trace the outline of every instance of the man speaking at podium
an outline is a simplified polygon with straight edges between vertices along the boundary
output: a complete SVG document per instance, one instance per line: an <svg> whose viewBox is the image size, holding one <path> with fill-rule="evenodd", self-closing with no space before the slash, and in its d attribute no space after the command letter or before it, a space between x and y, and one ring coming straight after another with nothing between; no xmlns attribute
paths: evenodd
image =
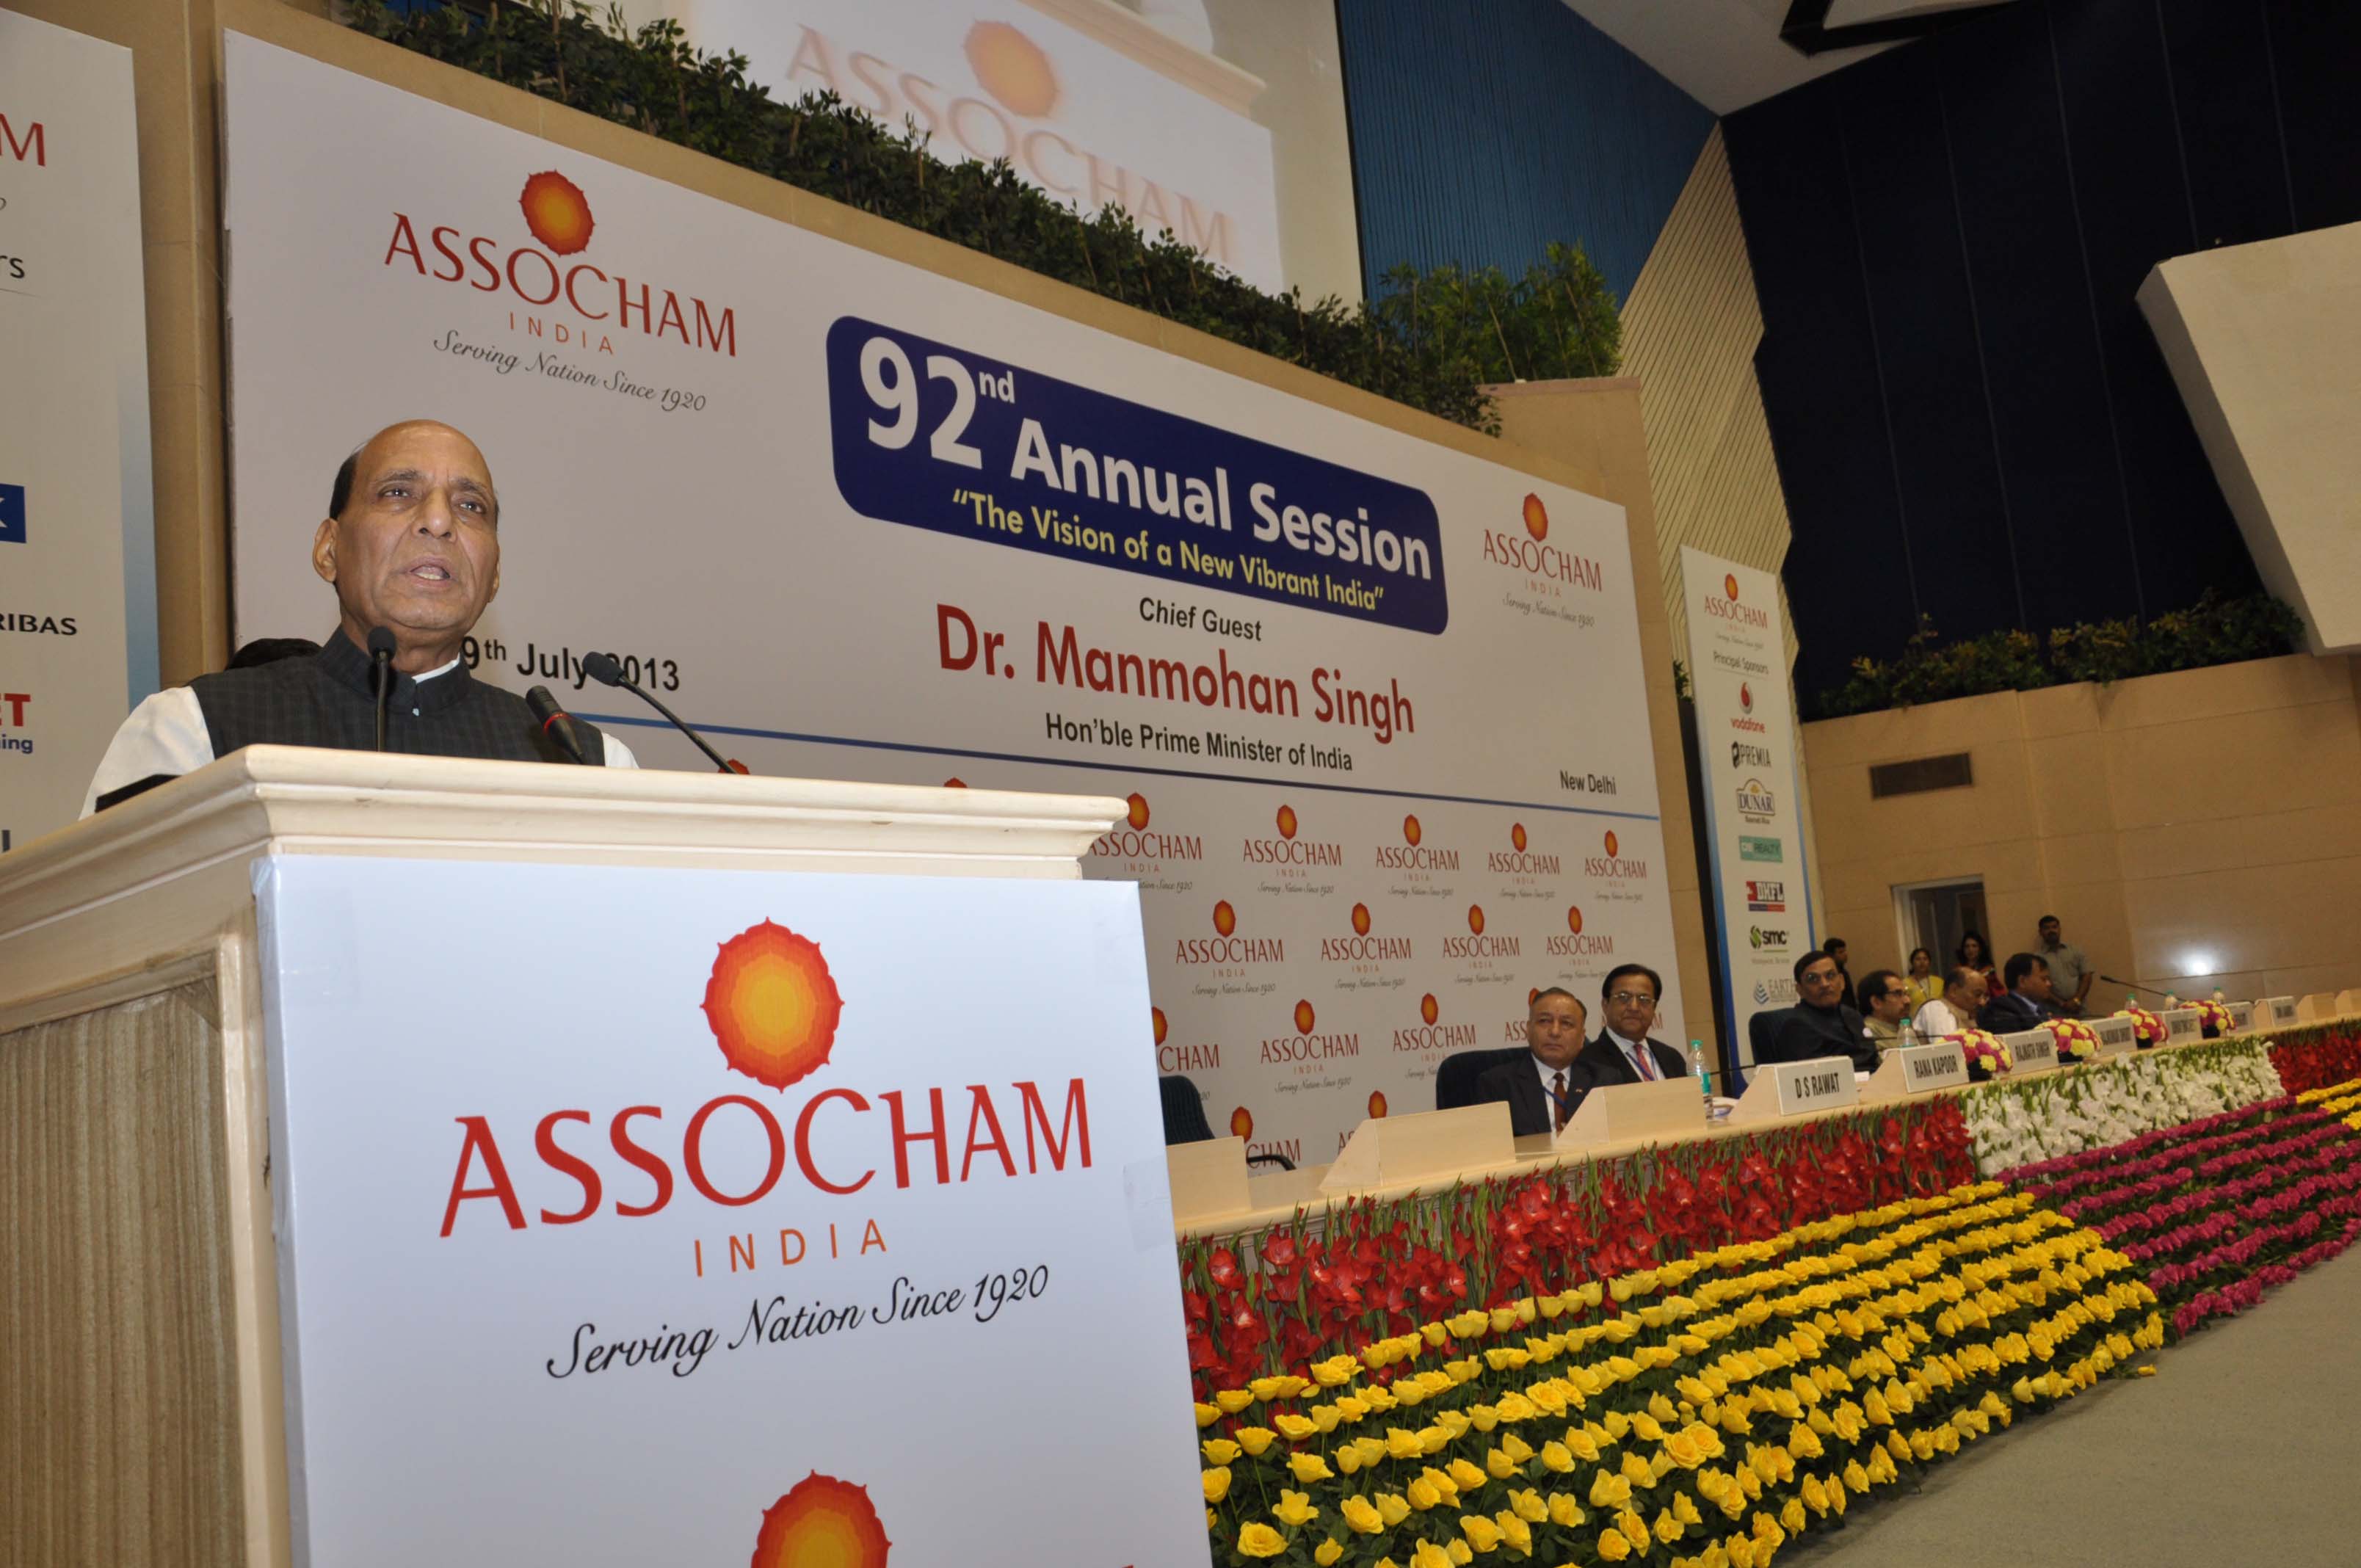
<svg viewBox="0 0 2361 1568"><path fill-rule="evenodd" d="M329 510L312 542L312 565L337 594L340 624L316 654L206 675L146 698L119 729L93 778L82 815L252 743L375 750L379 701L371 638L390 651L383 749L404 753L522 761L570 761L522 697L473 679L461 659L463 643L500 587L499 500L484 456L464 433L436 422L413 420L380 430L346 460L335 476ZM573 727L586 762L633 768L637 761L621 742L577 719Z"/></svg>

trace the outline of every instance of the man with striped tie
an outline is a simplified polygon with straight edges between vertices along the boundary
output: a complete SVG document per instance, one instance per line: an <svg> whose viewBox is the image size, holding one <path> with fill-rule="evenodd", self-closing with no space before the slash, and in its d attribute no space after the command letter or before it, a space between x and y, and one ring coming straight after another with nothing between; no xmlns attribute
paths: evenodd
<svg viewBox="0 0 2361 1568"><path fill-rule="evenodd" d="M1576 1102L1591 1088L1682 1078L1689 1069L1681 1053L1672 1046L1650 1036L1661 994L1662 980L1656 971L1639 963L1623 963L1609 970L1601 986L1605 1028L1584 1048L1576 1063Z"/></svg>
<svg viewBox="0 0 2361 1568"><path fill-rule="evenodd" d="M1526 1039L1529 1053L1491 1068L1477 1080L1474 1102L1503 1102L1511 1107L1512 1135L1520 1137L1561 1130L1583 1091L1576 1062L1585 1047L1586 1011L1582 1003L1568 991L1554 987L1536 992L1529 1003Z"/></svg>

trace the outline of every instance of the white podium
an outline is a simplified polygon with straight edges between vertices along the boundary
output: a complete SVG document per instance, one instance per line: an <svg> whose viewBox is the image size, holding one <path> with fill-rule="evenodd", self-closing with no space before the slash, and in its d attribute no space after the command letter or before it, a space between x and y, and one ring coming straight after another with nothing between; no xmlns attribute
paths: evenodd
<svg viewBox="0 0 2361 1568"><path fill-rule="evenodd" d="M1122 801L253 748L0 859L0 1560L62 1565L792 1560L803 1518L867 1519L916 1563L1004 1539L1062 1561L1202 1562L1185 1362L1135 887L1082 880L1078 861ZM1105 1467L1079 1493L993 1475L1000 1454L1029 1475ZM947 1475L920 1453L970 1454Z"/></svg>

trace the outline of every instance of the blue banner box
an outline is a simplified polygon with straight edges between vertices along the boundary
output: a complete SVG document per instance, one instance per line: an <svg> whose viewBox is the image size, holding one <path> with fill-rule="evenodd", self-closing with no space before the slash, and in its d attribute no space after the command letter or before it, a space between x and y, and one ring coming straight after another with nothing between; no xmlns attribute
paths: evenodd
<svg viewBox="0 0 2361 1568"><path fill-rule="evenodd" d="M27 523L25 488L21 486L0 483L0 543L22 543L27 542Z"/></svg>
<svg viewBox="0 0 2361 1568"><path fill-rule="evenodd" d="M827 352L835 477L844 501L866 517L1371 622L1439 635L1449 620L1437 510L1424 491L858 318L841 317L829 330Z"/></svg>

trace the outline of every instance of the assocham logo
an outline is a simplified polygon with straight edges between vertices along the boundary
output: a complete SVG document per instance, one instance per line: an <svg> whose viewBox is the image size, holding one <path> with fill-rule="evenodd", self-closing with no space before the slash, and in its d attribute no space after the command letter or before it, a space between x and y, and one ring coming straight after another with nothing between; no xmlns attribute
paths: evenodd
<svg viewBox="0 0 2361 1568"><path fill-rule="evenodd" d="M518 207L534 244L510 244L489 235L470 235L455 224L429 224L422 242L419 225L399 210L380 265L390 268L406 259L418 277L519 302L529 310L510 313L510 328L603 355L615 353L611 332L631 333L736 357L734 307L717 308L699 297L609 272L587 259L562 266L556 258L576 257L587 249L598 225L583 189L556 170L531 173L519 192ZM547 317L532 314L533 310L550 310Z"/></svg>
<svg viewBox="0 0 2361 1568"><path fill-rule="evenodd" d="M1358 1058L1359 1043L1357 1032L1316 1032L1316 1011L1309 1000L1297 1001L1289 1020L1293 1029L1265 1038L1260 1043L1261 1064L1293 1066L1299 1074L1318 1072L1325 1063L1337 1059Z"/></svg>
<svg viewBox="0 0 2361 1568"><path fill-rule="evenodd" d="M1422 842L1425 833L1419 817L1413 814L1404 816L1401 828L1402 844L1378 844L1374 851L1374 866L1381 870L1417 872L1456 872L1459 868L1459 854L1456 849L1426 846Z"/></svg>
<svg viewBox="0 0 2361 1568"><path fill-rule="evenodd" d="M1510 850L1493 850L1488 857L1488 869L1493 873L1528 879L1560 874L1561 863L1558 855L1532 851L1529 848L1529 835L1521 823L1512 823L1510 834Z"/></svg>
<svg viewBox="0 0 2361 1568"><path fill-rule="evenodd" d="M1522 503L1523 535L1507 529L1485 529L1481 551L1486 561L1521 574L1537 584L1568 584L1595 592L1603 591L1603 574L1598 562L1545 543L1550 526L1545 506L1537 495L1528 493Z"/></svg>
<svg viewBox="0 0 2361 1568"><path fill-rule="evenodd" d="M1239 936L1235 908L1225 899L1215 903L1212 914L1213 938L1180 938L1176 940L1174 962L1190 966L1235 966L1285 962L1284 938Z"/></svg>
<svg viewBox="0 0 2361 1568"><path fill-rule="evenodd" d="M1467 914L1469 935L1447 937L1444 940L1444 957L1485 959L1517 957L1520 950L1520 940L1517 937L1489 936L1485 934L1486 916L1480 905L1470 905Z"/></svg>
<svg viewBox="0 0 2361 1568"><path fill-rule="evenodd" d="M1200 835L1148 831L1152 817L1150 804L1142 793L1129 795L1125 824L1112 828L1093 841L1090 853L1096 856L1135 862L1198 861L1204 857Z"/></svg>
<svg viewBox="0 0 2361 1568"><path fill-rule="evenodd" d="M746 1093L726 1092L708 1099L687 1116L676 1146L678 1168L695 1194L720 1208L742 1208L770 1196L793 1167L812 1191L840 1197L861 1191L879 1176L890 1154L895 1187L961 1185L980 1175L1032 1176L1092 1166L1085 1080L1076 1077L1064 1085L1062 1108L1055 1115L1039 1082L1018 1079L995 1092L985 1084L865 1092L841 1084L814 1092L787 1114ZM703 1012L725 1067L780 1093L832 1062L846 1004L818 942L766 919L721 943L706 981ZM532 1129L532 1146L549 1179L571 1185L569 1211L538 1207L543 1226L583 1223L608 1212L624 1219L653 1216L670 1206L678 1190L664 1105L644 1103L616 1108L607 1115L607 1144L624 1169L600 1164L558 1141L567 1124L594 1124L589 1108L552 1109ZM455 1116L462 1134L440 1234L449 1238L465 1202L494 1203L510 1231L527 1229L527 1211L489 1116ZM751 1169L754 1151L766 1151L760 1178L741 1192L724 1190L710 1172L708 1149L722 1170ZM813 1133L823 1113L829 1117L829 1168L822 1168ZM844 1161L844 1150L864 1139L872 1146L865 1169ZM967 1131L953 1178L954 1132L963 1108ZM1005 1107L1013 1112L1025 1153L1021 1172ZM628 1179L639 1191L628 1197L609 1185ZM947 1104L947 1093L967 1095L967 1105ZM539 1174L526 1168L528 1185L542 1185ZM512 1148L522 1135L513 1126L507 1131Z"/></svg>
<svg viewBox="0 0 2361 1568"><path fill-rule="evenodd" d="M1242 840L1241 859L1245 863L1301 867L1335 867L1341 865L1342 849L1339 843L1298 838L1301 823L1292 806L1281 803L1275 816L1276 838L1247 837Z"/></svg>
<svg viewBox="0 0 2361 1568"><path fill-rule="evenodd" d="M764 1511L750 1568L886 1568L891 1543L865 1487L813 1472Z"/></svg>
<svg viewBox="0 0 2361 1568"><path fill-rule="evenodd" d="M1377 963L1411 959L1412 939L1403 936L1374 935L1374 917L1366 903L1356 903L1349 914L1353 935L1323 937L1320 943L1320 957L1323 961L1344 963L1373 971Z"/></svg>
<svg viewBox="0 0 2361 1568"><path fill-rule="evenodd" d="M1650 875L1649 863L1642 857L1625 857L1621 855L1619 837L1611 828L1604 833L1602 843L1603 853L1586 857L1583 865L1584 875L1595 880L1620 881L1647 880Z"/></svg>
<svg viewBox="0 0 2361 1568"><path fill-rule="evenodd" d="M1718 598L1708 592L1704 598L1703 608L1708 618L1725 620L1757 630L1767 629L1769 621L1767 609L1740 603L1739 585L1734 574L1726 574L1723 584L1724 596Z"/></svg>
<svg viewBox="0 0 2361 1568"><path fill-rule="evenodd" d="M1477 1048L1477 1030L1474 1023L1441 1023L1439 1003L1433 993L1425 993L1420 998L1418 1025L1394 1028L1391 1044L1396 1052L1418 1052L1440 1049L1459 1050Z"/></svg>
<svg viewBox="0 0 2361 1568"><path fill-rule="evenodd" d="M1157 1049L1159 1074L1177 1074L1219 1070L1221 1064L1221 1044L1217 1041L1191 1044L1168 1044L1169 1022L1161 1007L1151 1007L1154 1042Z"/></svg>
<svg viewBox="0 0 2361 1568"><path fill-rule="evenodd" d="M1569 905L1566 917L1568 929L1565 934L1550 936L1545 942L1545 952L1552 957L1583 957L1611 956L1615 950L1611 934L1586 932L1584 917L1579 905Z"/></svg>

